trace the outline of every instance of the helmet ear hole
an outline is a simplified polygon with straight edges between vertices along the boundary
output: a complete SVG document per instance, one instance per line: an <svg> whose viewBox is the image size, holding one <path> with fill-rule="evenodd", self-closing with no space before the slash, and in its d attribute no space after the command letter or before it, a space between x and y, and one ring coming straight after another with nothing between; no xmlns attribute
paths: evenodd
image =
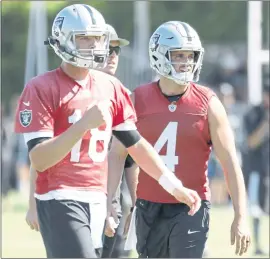
<svg viewBox="0 0 270 259"><path fill-rule="evenodd" d="M152 55L152 57L156 62L158 59L156 56Z"/></svg>
<svg viewBox="0 0 270 259"><path fill-rule="evenodd" d="M166 63L163 68L165 74L170 75L171 73L171 66L170 65Z"/></svg>
<svg viewBox="0 0 270 259"><path fill-rule="evenodd" d="M169 61L169 53L168 50L165 54L165 56Z"/></svg>

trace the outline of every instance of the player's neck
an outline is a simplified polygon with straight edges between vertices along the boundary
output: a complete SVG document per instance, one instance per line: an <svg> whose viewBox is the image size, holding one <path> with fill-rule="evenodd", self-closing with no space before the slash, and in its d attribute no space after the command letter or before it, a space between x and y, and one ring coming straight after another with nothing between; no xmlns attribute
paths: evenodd
<svg viewBox="0 0 270 259"><path fill-rule="evenodd" d="M85 79L88 75L89 74L89 70L85 68L82 68L76 67L70 64L63 62L61 65L61 67L64 73L68 74L67 75L75 80L81 80Z"/></svg>
<svg viewBox="0 0 270 259"><path fill-rule="evenodd" d="M175 83L174 81L164 77L161 77L159 83L160 91L161 89L162 93L168 96L171 96L183 94L186 90L189 84L185 85L180 85Z"/></svg>

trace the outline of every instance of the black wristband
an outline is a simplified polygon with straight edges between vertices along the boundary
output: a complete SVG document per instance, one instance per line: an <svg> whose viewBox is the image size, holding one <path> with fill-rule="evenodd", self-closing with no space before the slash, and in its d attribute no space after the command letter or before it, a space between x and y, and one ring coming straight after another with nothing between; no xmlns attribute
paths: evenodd
<svg viewBox="0 0 270 259"><path fill-rule="evenodd" d="M134 209L134 207L133 205L130 209L130 213L132 213Z"/></svg>
<svg viewBox="0 0 270 259"><path fill-rule="evenodd" d="M44 141L48 140L49 139L51 138L49 137L40 137L38 138L32 139L27 142L28 149L28 153L29 152L37 145L43 142Z"/></svg>
<svg viewBox="0 0 270 259"><path fill-rule="evenodd" d="M132 146L138 142L141 138L141 136L137 130L121 131L117 131L113 130L113 135L127 148L128 148Z"/></svg>

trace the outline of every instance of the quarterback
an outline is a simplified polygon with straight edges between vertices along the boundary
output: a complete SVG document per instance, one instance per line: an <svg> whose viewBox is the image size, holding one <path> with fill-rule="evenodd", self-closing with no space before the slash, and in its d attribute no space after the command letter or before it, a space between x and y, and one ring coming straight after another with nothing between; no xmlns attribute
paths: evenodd
<svg viewBox="0 0 270 259"><path fill-rule="evenodd" d="M188 207L184 204L177 201L172 195L164 191L141 167L138 179L136 204L131 221L136 223L137 251L140 257L185 258L198 258L202 257L209 230L210 192L207 174L207 168L210 151L214 149L224 169L225 177L233 203L234 211L234 218L231 228L231 244L236 244L236 253L241 255L246 252L250 244L250 235L247 227L246 202L246 192L242 172L237 158L233 136L224 107L212 90L207 87L197 84L202 65L204 50L197 32L187 23L176 21L170 21L160 25L150 38L149 49L150 66L159 74L161 80L137 87L133 94L133 101L137 115L137 127L143 137L152 144L170 170L189 188L196 190L202 200L200 210L192 217L188 213ZM127 153L126 148L114 137L112 144L112 149L109 155L109 188L108 201L115 190ZM107 222L106 232L109 236L114 234L112 226ZM134 174L137 169L133 166Z"/></svg>

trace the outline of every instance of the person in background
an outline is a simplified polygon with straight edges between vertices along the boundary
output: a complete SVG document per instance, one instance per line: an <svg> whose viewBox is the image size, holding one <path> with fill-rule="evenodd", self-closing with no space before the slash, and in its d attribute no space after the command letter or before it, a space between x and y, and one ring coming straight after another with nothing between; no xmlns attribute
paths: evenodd
<svg viewBox="0 0 270 259"><path fill-rule="evenodd" d="M23 136L15 134L13 130L14 122L14 115L16 111L16 107L18 100L19 96L16 94L10 99L8 112L3 118L3 127L2 129L5 133L5 141L2 145L4 151L3 154L3 171L2 180L3 190L5 195L11 190L15 190L20 192L20 194L27 195L27 191L29 187L29 164L28 153L27 149L25 145Z"/></svg>
<svg viewBox="0 0 270 259"><path fill-rule="evenodd" d="M123 233L120 226L123 224L121 219L124 212L124 220L127 209L127 204L123 198L122 192L124 191L126 185L123 184L123 181L126 176L126 182L129 185L129 177L133 177L133 174L128 174L128 167L125 175L123 175L122 184L119 185L116 193L113 199L112 204L114 208L117 213L118 221L119 219L118 225L116 229L116 234L112 237L104 236L103 246L101 258L118 258L124 255L127 256L130 254L123 250L123 246L124 238ZM119 38L117 34L115 29L110 25L108 25L108 29L110 33L110 40L109 51L110 49L109 55L106 66L101 71L109 74L115 76L119 61L119 56L121 52L121 48L129 45L129 41L125 39ZM127 162L125 167L129 166ZM131 189L130 185L127 187Z"/></svg>
<svg viewBox="0 0 270 259"><path fill-rule="evenodd" d="M249 202L251 213L253 220L253 230L255 250L254 255L264 255L265 253L262 249L260 238L261 230L261 218L264 213L265 212L269 213L269 144L269 105L270 91L269 80L265 82L263 90L263 97L261 105L254 106L247 112L244 119L245 127L247 134L247 151L244 160L244 166L246 174L245 177L247 187L248 185Z"/></svg>
<svg viewBox="0 0 270 259"><path fill-rule="evenodd" d="M233 86L229 83L223 82L222 84L221 82L219 89L220 99L223 104L226 111L231 126L234 133L236 149L239 161L241 166L242 166L242 155L243 151L245 148L245 141L244 120L244 116L249 106L243 102L239 101L236 99L235 90Z"/></svg>

